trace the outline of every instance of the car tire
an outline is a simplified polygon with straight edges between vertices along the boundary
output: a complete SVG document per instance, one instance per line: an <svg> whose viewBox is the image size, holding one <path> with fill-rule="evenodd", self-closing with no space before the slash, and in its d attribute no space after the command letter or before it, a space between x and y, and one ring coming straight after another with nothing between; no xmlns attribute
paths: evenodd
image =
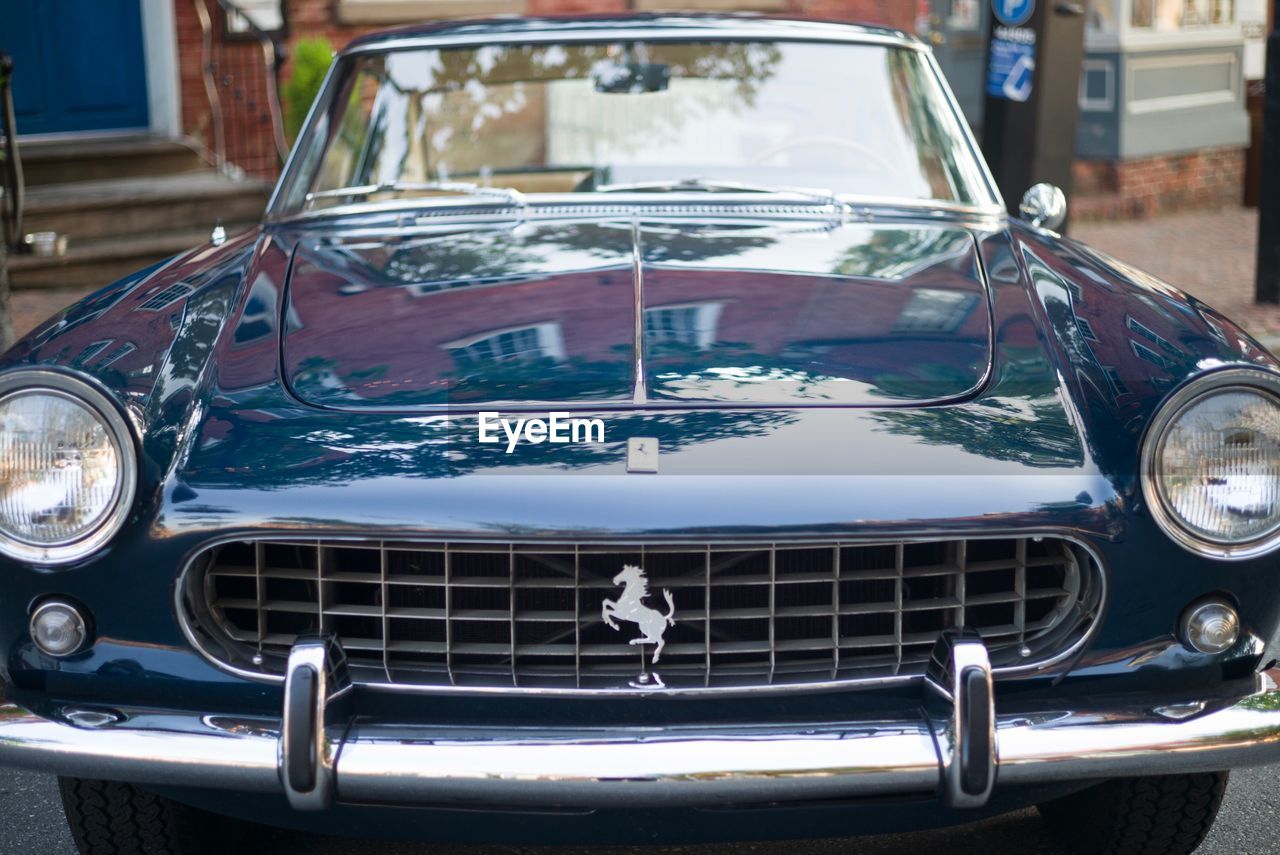
<svg viewBox="0 0 1280 855"><path fill-rule="evenodd" d="M1159 776L1111 780L1074 794L1039 805L1038 810L1056 839L1080 851L1102 855L1189 855L1201 844L1211 829L1221 804L1228 779L1226 771L1191 775Z"/></svg>
<svg viewBox="0 0 1280 855"><path fill-rule="evenodd" d="M215 840L220 851L234 851L236 846L228 846L241 822L202 811L145 791L131 784L98 780L59 777L59 787L67 821L75 843L81 855L196 855L211 851Z"/></svg>

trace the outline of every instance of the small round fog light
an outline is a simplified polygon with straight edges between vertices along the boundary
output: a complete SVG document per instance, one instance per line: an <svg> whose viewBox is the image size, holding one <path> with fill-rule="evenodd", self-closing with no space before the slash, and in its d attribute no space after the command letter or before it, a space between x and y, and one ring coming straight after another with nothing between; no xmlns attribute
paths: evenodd
<svg viewBox="0 0 1280 855"><path fill-rule="evenodd" d="M1182 624L1183 642L1195 650L1207 654L1216 654L1224 652L1233 646L1239 638L1240 624L1236 610L1226 603L1218 600L1210 600L1193 605L1185 614Z"/></svg>
<svg viewBox="0 0 1280 855"><path fill-rule="evenodd" d="M31 637L38 648L46 654L57 657L67 656L79 650L87 638L87 627L85 619L76 607L66 602L53 600L43 603L32 614L30 625Z"/></svg>

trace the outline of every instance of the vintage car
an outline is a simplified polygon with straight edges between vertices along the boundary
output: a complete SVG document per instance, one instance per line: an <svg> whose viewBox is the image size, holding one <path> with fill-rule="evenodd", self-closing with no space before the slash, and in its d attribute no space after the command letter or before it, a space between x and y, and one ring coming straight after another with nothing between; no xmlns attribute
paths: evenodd
<svg viewBox="0 0 1280 855"><path fill-rule="evenodd" d="M1213 824L1230 768L1280 760L1280 693L1272 679L1280 617L1280 364L1234 323L1172 287L1060 235L1062 192L1038 185L1011 218L926 45L890 29L769 19L664 16L453 23L364 36L338 57L258 230L207 245L106 287L26 336L0 362L0 655L8 700L0 709L0 763L55 773L82 853L187 852L255 822L348 835L455 841L640 842L837 837L965 822L1034 805L1065 842L1091 852L1191 852Z"/></svg>

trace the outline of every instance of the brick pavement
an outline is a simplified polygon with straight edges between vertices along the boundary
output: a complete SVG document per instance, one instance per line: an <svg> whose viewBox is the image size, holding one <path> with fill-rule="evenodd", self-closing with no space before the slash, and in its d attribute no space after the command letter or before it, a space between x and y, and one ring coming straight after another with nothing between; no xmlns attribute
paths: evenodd
<svg viewBox="0 0 1280 855"><path fill-rule="evenodd" d="M1258 220L1256 210L1233 207L1225 210L1177 213L1144 220L1098 223L1082 223L1072 227L1071 236L1163 279L1197 297L1233 319L1274 349L1280 341L1280 306L1259 306L1253 302Z"/></svg>
<svg viewBox="0 0 1280 855"><path fill-rule="evenodd" d="M1280 306L1259 307L1252 300L1257 224L1257 212L1237 207L1218 211L1177 213L1146 220L1079 224L1073 227L1072 236L1171 282L1233 318L1274 347L1280 342ZM23 335L46 317L89 292L75 289L20 291L12 296L16 334Z"/></svg>

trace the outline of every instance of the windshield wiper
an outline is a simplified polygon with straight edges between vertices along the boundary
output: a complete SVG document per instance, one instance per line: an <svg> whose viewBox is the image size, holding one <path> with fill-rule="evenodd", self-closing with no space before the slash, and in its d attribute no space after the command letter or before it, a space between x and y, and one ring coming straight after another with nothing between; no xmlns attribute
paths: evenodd
<svg viewBox="0 0 1280 855"><path fill-rule="evenodd" d="M608 184L595 187L595 192L605 193L620 192L678 192L682 191L703 192L731 192L785 194L795 195L816 200L837 208L846 209L851 207L830 190L756 184L728 180L697 178L685 178L678 180L663 180Z"/></svg>
<svg viewBox="0 0 1280 855"><path fill-rule="evenodd" d="M524 194L514 188L485 186L467 182L442 181L414 182L393 181L376 184L356 185L308 193L306 197L307 203L320 199L353 196L365 197L381 192L399 192L436 191L451 192L466 196L486 196L500 198L521 210L527 208L528 202Z"/></svg>

